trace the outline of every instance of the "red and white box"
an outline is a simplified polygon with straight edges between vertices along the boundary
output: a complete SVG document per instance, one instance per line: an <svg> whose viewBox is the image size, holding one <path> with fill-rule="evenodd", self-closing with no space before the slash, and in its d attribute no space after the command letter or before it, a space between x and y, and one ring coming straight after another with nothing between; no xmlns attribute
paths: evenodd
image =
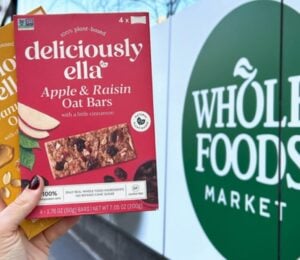
<svg viewBox="0 0 300 260"><path fill-rule="evenodd" d="M153 104L149 20L148 13L112 13L108 14L68 14L36 16L32 15L19 15L14 17L19 107L19 117L20 139L22 143L21 158L21 174L23 183L27 183L37 173L44 178L46 186L40 203L31 214L30 218L38 218L74 215L112 213L153 210L158 208L158 199Z"/></svg>

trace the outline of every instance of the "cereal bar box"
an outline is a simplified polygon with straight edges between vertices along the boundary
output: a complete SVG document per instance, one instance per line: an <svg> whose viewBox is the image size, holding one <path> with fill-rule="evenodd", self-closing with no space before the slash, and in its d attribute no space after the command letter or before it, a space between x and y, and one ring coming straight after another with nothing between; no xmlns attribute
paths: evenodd
<svg viewBox="0 0 300 260"><path fill-rule="evenodd" d="M44 178L46 185L43 195L38 207L31 214L31 218L41 218L59 216L110 213L153 210L158 208L158 200L155 143L151 65L149 18L147 13L110 13L108 14L66 14L37 16L29 15L22 15L14 17L16 44L17 74L19 93L19 124L22 140L28 147L22 146L20 163L22 178L28 180L37 173Z"/></svg>
<svg viewBox="0 0 300 260"><path fill-rule="evenodd" d="M18 114L16 72L16 64L14 42L14 33L13 24L11 23L0 28L0 130L0 189L1 197L7 205L13 202L21 191L21 186L26 184L21 181L19 165L20 161L19 133L18 128ZM21 223L21 227L28 238L31 238L38 234L53 224L57 222L58 219L50 218L52 219L34 220L25 220ZM44 14L43 8L39 8L31 12L35 14Z"/></svg>

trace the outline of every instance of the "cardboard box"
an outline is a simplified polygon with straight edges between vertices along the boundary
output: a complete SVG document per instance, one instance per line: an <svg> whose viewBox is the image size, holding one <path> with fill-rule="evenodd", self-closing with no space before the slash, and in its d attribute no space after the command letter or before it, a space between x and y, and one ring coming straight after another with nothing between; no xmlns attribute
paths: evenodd
<svg viewBox="0 0 300 260"><path fill-rule="evenodd" d="M19 159L20 154L19 143L17 94L16 71L16 64L14 42L14 37L13 22L0 28L0 129L1 127L0 136L0 190L2 197L6 204L12 203L21 191L21 182L19 164L20 160ZM37 221L28 220L24 220L21 224L22 229L28 238L31 238L58 221L58 219L54 219L35 220ZM31 12L34 14L44 14L43 8L39 8Z"/></svg>
<svg viewBox="0 0 300 260"><path fill-rule="evenodd" d="M34 147L21 150L21 173L23 179L29 179L38 172L48 182L39 205L32 213L30 217L39 218L58 216L141 211L158 209L158 201L152 86L149 18L147 13L108 13L104 14L66 14L37 16L29 15L15 16L15 27L18 87L19 87L19 125L24 139Z"/></svg>

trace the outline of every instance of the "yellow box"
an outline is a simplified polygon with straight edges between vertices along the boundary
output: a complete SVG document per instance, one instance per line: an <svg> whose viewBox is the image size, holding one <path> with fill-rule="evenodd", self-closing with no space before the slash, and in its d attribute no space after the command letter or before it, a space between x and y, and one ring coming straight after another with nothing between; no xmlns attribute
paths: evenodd
<svg viewBox="0 0 300 260"><path fill-rule="evenodd" d="M13 23L10 23L0 28L0 130L0 192L6 204L12 203L21 191L21 179L19 167L20 160L19 137L18 125L17 96L16 71L16 64L14 42L14 34ZM49 219L31 220L24 220L20 225L29 239L35 236L58 221L58 217ZM40 7L31 12L31 14L45 14L44 10Z"/></svg>

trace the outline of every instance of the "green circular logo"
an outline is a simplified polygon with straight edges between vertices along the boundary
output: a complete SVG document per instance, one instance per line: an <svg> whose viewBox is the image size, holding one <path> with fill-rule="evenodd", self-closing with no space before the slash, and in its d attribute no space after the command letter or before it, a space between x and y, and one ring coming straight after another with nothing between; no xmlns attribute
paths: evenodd
<svg viewBox="0 0 300 260"><path fill-rule="evenodd" d="M300 255L300 86L300 14L288 6L283 6L284 21L281 22L281 4L274 1L255 1L241 6L230 13L216 26L201 49L193 70L186 95L183 118L183 133L182 140L183 156L186 179L192 203L198 218L209 239L224 257L231 259L297 259Z"/></svg>

